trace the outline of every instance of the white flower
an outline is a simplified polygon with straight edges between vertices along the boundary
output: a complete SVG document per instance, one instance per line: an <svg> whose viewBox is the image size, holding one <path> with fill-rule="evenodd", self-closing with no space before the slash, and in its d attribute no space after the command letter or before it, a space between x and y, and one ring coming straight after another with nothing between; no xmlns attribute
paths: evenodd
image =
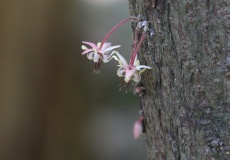
<svg viewBox="0 0 230 160"><path fill-rule="evenodd" d="M120 67L117 72L117 75L120 77L125 77L124 81L127 83L132 79L133 80L136 82L139 82L141 78L141 76L140 76L142 72L143 72L147 69L151 69L153 68L144 65L140 65L139 60L138 61L136 56L135 59L134 64L129 64L129 66L127 62L118 52L114 52L118 56L113 56L113 58L119 62L119 64L118 66Z"/></svg>
<svg viewBox="0 0 230 160"><path fill-rule="evenodd" d="M100 63L101 61L105 63L109 62L111 60L112 54L110 54L115 48L119 48L121 46L119 45L115 46L111 46L111 43L104 43L104 44L101 48L101 44L100 42L95 45L94 43L90 42L82 41L82 43L86 44L92 47L88 49L85 45L82 45L82 49L85 51L82 53L82 55L87 54L88 59L92 60L97 63L99 62Z"/></svg>

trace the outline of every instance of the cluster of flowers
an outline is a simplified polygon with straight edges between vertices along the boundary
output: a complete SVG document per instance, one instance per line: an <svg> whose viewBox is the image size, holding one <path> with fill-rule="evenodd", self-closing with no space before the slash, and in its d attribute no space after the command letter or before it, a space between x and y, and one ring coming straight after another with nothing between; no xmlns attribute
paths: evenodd
<svg viewBox="0 0 230 160"><path fill-rule="evenodd" d="M137 54L143 41L145 36L148 29L148 23L147 21L139 22L136 28L134 47L129 64L127 62L123 56L117 51L113 50L120 47L120 45L114 46L110 45L112 44L108 42L106 42L110 35L121 25L129 20L133 20L137 18L134 17L130 17L126 19L117 24L114 28L111 29L102 41L102 42L97 43L97 45L91 42L83 41L82 49L83 49L82 55L83 55L87 54L87 58L94 61L95 63L95 68L94 72L99 74L101 65L102 62L106 63L113 59L115 59L119 64L118 66L119 68L116 74L120 77L125 77L123 82L128 83L131 79L136 82L139 82L141 78L140 76L142 72L143 72L147 69L151 69L152 68L144 65L140 65L139 61L137 58ZM136 46L138 34L139 32L143 27L143 32L140 40L138 45ZM85 46L86 45L90 46L89 48Z"/></svg>
<svg viewBox="0 0 230 160"><path fill-rule="evenodd" d="M129 84L131 80L138 82L141 80L141 73L142 73L147 69L152 69L151 67L143 65L140 65L140 63L137 57L137 53L139 52L140 47L143 42L146 35L146 33L148 29L148 22L146 21L140 21L138 22L135 30L134 43L132 52L129 64L125 59L119 52L114 50L120 47L120 45L114 46L110 45L112 44L106 41L114 31L119 27L126 22L130 20L138 20L138 18L134 17L129 17L119 23L108 32L102 41L95 44L91 42L86 41L82 41L83 44L82 47L83 50L82 55L86 54L88 59L94 61L95 63L95 67L94 72L96 73L100 73L100 68L102 63L107 63L113 59L117 61L118 61L119 65L118 64L119 70L118 68L117 75L120 77L124 77L124 81L127 85ZM134 131L134 138L136 139L141 135L142 131L142 124L144 119L142 115L139 120L135 123L133 133ZM138 36L141 31L143 33L142 34L138 44L137 45L138 40ZM88 47L84 45L88 45L90 47Z"/></svg>

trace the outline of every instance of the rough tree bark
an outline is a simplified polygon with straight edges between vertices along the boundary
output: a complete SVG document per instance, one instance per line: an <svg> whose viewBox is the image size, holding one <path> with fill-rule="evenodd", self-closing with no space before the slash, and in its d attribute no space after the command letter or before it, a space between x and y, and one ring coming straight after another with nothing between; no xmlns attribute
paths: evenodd
<svg viewBox="0 0 230 160"><path fill-rule="evenodd" d="M153 67L153 69L145 72L142 77L142 82L146 89L146 95L142 97L142 101L145 118L147 141L148 159L155 160L161 159L174 160L188 160L221 160L230 159L230 29L230 1L224 0L217 1L211 0L129 0L130 12L133 16L141 16L150 22L150 29L154 29L154 36L148 34L139 56L141 63Z"/></svg>

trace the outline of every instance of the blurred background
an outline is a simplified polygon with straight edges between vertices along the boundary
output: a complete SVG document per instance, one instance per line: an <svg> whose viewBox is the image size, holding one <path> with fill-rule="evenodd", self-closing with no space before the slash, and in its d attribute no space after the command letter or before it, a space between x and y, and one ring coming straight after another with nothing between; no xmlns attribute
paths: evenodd
<svg viewBox="0 0 230 160"><path fill-rule="evenodd" d="M35 0L23 0L19 1L11 0L1 0L0 5L0 160L141 160L146 159L144 137L136 141L133 137L132 130L133 124L139 117L139 98L131 92L125 93L125 90L119 91L119 84L123 80L116 75L117 67L114 61L107 64L102 64L101 74L93 74L94 63L81 54L81 41L99 42L110 29L120 21L128 17L129 13L128 1L120 0ZM123 45L119 50L127 59L131 51L132 41L130 21L112 35L110 39L114 45Z"/></svg>

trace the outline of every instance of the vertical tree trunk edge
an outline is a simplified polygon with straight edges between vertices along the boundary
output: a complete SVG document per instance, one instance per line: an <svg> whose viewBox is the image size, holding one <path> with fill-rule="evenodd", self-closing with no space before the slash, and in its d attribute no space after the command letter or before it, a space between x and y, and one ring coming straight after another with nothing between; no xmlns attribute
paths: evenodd
<svg viewBox="0 0 230 160"><path fill-rule="evenodd" d="M153 67L153 69L142 74L142 82L146 90L146 94L141 98L145 119L148 159L151 160L165 159L172 160L228 160L230 159L230 1L224 0L217 1L211 0L182 1L176 0L145 0L141 1L133 0L129 0L129 7L131 16L139 16L150 22L150 29L154 29L154 36L148 34L140 52L138 56L140 60L141 64ZM133 32L135 27L132 23Z"/></svg>

